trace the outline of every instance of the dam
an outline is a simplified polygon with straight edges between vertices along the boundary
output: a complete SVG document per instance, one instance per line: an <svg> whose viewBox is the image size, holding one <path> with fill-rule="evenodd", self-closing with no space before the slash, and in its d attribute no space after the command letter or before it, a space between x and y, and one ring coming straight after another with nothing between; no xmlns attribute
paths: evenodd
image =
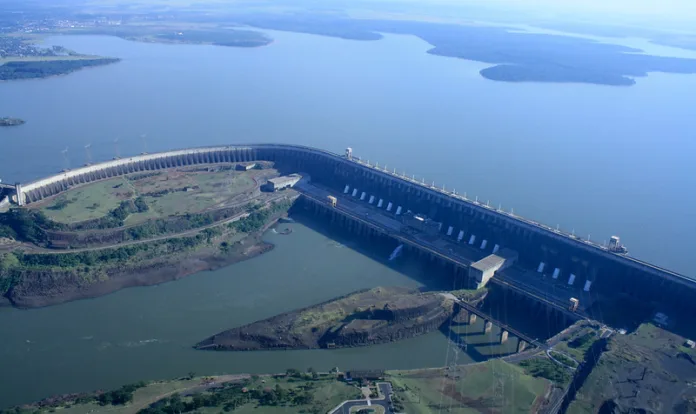
<svg viewBox="0 0 696 414"><path fill-rule="evenodd" d="M466 278L472 264L504 249L514 250L518 256L514 266L496 271L490 282L543 302L561 311L583 317L597 298L624 295L658 307L665 305L691 316L696 309L692 299L696 289L696 281L685 276L627 255L618 241L606 246L598 244L468 198L454 191L446 190L355 157L350 149L341 154L304 146L283 144L248 144L187 149L120 158L67 171L28 183L18 183L12 192L0 201L0 209L10 204L27 205L86 183L135 172L201 164L264 161L272 161L283 174L302 173L311 176L311 183L298 185L297 189L312 208L357 224L358 231L365 229L399 241L405 245L405 250L425 255L451 268L453 277ZM438 225L431 226L428 239L404 231L392 223L401 223L405 213L417 214ZM567 300L570 296L580 298L581 307L567 310ZM332 207L327 199L328 195L339 197L338 208Z"/></svg>

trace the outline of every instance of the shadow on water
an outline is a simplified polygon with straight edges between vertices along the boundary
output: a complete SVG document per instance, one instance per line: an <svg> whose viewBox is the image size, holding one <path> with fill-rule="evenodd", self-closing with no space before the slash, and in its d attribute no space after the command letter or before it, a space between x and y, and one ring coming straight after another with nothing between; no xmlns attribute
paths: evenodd
<svg viewBox="0 0 696 414"><path fill-rule="evenodd" d="M332 224L329 220L315 216L295 206L291 211L291 218L301 224L320 234L337 242L373 260L391 268L422 284L422 290L450 290L458 288L453 279L443 268L418 259L402 255L393 261L388 261L389 256L400 243L392 239L383 238L378 241L374 241L365 237L358 236L344 228Z"/></svg>

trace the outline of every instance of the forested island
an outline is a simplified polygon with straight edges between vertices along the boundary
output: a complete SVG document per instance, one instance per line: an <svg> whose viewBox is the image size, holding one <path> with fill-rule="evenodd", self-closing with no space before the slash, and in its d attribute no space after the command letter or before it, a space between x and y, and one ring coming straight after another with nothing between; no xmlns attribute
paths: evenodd
<svg viewBox="0 0 696 414"><path fill-rule="evenodd" d="M92 59L51 60L35 61L10 61L0 66L0 81L43 78L71 73L87 67L101 66L119 62L119 58L96 58Z"/></svg>
<svg viewBox="0 0 696 414"><path fill-rule="evenodd" d="M6 117L2 117L1 119L0 117L0 126L16 126L24 124L25 122L24 120L17 118Z"/></svg>

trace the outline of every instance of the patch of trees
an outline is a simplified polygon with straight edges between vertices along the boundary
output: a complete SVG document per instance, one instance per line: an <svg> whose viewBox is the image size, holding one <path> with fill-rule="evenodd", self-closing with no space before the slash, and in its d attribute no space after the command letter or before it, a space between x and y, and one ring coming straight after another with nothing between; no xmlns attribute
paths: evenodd
<svg viewBox="0 0 696 414"><path fill-rule="evenodd" d="M132 402L134 393L137 389L145 387L147 384L142 381L136 383L125 385L116 390L105 392L99 395L96 399L100 405L104 406L107 405L123 405L127 403Z"/></svg>
<svg viewBox="0 0 696 414"><path fill-rule="evenodd" d="M40 61L22 61L8 62L0 66L0 80L30 79L35 78L41 78L70 73L86 67L105 65L120 61L120 59L106 58L98 59L70 60Z"/></svg>
<svg viewBox="0 0 696 414"><path fill-rule="evenodd" d="M47 241L47 237L44 228L51 229L58 229L56 223L46 217L42 212L19 208L20 209L13 209L8 212L0 214L0 236L41 245Z"/></svg>
<svg viewBox="0 0 696 414"><path fill-rule="evenodd" d="M524 368L527 373L535 377L542 377L561 385L565 385L571 378L570 374L567 369L559 365L547 358L534 358L522 361L519 365Z"/></svg>
<svg viewBox="0 0 696 414"><path fill-rule="evenodd" d="M578 348L583 348L590 345L590 342L595 340L597 334L593 331L590 331L581 336L575 338L567 344L569 347L577 349Z"/></svg>
<svg viewBox="0 0 696 414"><path fill-rule="evenodd" d="M199 186L193 186L191 187L185 187L173 189L167 189L154 192L152 192L144 193L143 196L148 196L158 198L158 197L162 197L165 195L176 192L183 192L191 190L189 189L196 190L200 188Z"/></svg>
<svg viewBox="0 0 696 414"><path fill-rule="evenodd" d="M48 210L53 210L58 211L63 209L69 205L72 201L73 200L69 200L65 197L61 197L56 200L56 202L51 206L46 208L50 209Z"/></svg>
<svg viewBox="0 0 696 414"><path fill-rule="evenodd" d="M16 256L21 266L30 267L45 267L74 268L102 264L125 263L140 253L144 252L153 251L160 246L166 245L168 253L184 251L198 246L221 234L221 229L206 229L195 236L175 238L131 245L117 248L92 250L74 253L52 254L31 254L19 252L11 253Z"/></svg>
<svg viewBox="0 0 696 414"><path fill-rule="evenodd" d="M136 181L160 175L162 174L161 170L160 172L153 172L145 173L130 175L126 175L125 178L131 181Z"/></svg>
<svg viewBox="0 0 696 414"><path fill-rule="evenodd" d="M69 225L62 225L60 230L70 230L74 231L79 230L107 229L120 227L124 226L124 222L130 214L147 212L150 208L142 197L138 197L134 200L126 200L121 202L118 207L112 210L105 216L97 219L89 220Z"/></svg>
<svg viewBox="0 0 696 414"><path fill-rule="evenodd" d="M177 233L210 225L220 220L226 219L239 212L241 208L228 208L225 209L201 213L188 213L181 217L167 220L163 219L152 220L129 229L126 235L127 239L138 240L150 238L160 235Z"/></svg>
<svg viewBox="0 0 696 414"><path fill-rule="evenodd" d="M291 203L287 201L282 202L274 203L267 208L263 209L260 206L256 206L254 211L247 217L239 220L230 224L229 227L241 232L248 233L260 230L267 222L272 215L280 211L290 209Z"/></svg>

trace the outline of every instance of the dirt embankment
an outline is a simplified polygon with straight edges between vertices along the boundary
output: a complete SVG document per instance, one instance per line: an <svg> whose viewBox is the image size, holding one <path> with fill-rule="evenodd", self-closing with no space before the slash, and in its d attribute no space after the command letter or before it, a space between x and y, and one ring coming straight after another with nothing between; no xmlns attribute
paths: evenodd
<svg viewBox="0 0 696 414"><path fill-rule="evenodd" d="M207 338L196 345L197 349L240 351L270 349L268 350L289 349L335 348L370 345L389 342L413 337L436 330L451 317L453 310L453 302L441 295L434 293L425 294L404 288L376 288L366 291L362 291L311 307L282 314L268 319L225 331Z"/></svg>
<svg viewBox="0 0 696 414"><path fill-rule="evenodd" d="M274 220L261 230L246 237L243 241L224 253L214 244L209 247L194 251L141 262L126 267L114 267L98 270L88 268L63 270L50 269L42 270L23 270L17 275L18 281L0 300L0 305L10 305L20 308L35 308L59 304L75 300L98 297L129 287L148 286L175 280L201 271L218 269L240 261L255 257L273 249L273 245L262 241L262 235L266 229L275 223Z"/></svg>

